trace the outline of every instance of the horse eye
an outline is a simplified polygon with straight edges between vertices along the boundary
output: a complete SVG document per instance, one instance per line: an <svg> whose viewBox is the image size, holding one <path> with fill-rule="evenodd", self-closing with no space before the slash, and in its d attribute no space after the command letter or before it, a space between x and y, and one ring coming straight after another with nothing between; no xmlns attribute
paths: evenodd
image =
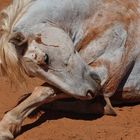
<svg viewBox="0 0 140 140"><path fill-rule="evenodd" d="M49 64L49 57L46 53L45 55L45 63L48 64Z"/></svg>

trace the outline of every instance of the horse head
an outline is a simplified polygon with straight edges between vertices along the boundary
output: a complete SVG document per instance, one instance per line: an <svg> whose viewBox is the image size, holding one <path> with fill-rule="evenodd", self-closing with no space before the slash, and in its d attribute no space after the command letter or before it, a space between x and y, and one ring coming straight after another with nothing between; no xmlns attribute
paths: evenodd
<svg viewBox="0 0 140 140"><path fill-rule="evenodd" d="M15 46L17 46L18 53L23 64L23 66L26 72L29 76L33 76L40 77L44 80L48 82L50 84L58 88L62 91L71 95L77 98L84 99L90 99L94 97L96 95L100 88L100 79L97 74L93 72L93 71L84 61L80 56L78 52L74 49L74 46L72 41L68 35L62 29L50 26L49 27L45 27L34 32L37 34L29 36L28 39L24 39L23 35L17 34L17 38L15 36L11 38L10 42L14 43ZM26 45L25 40L27 40L28 43ZM22 43L23 41L23 45L21 45Z"/></svg>

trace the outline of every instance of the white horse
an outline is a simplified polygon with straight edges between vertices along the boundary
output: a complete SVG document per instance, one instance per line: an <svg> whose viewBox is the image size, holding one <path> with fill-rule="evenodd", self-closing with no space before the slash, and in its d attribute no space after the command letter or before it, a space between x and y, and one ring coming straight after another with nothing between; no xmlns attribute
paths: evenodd
<svg viewBox="0 0 140 140"><path fill-rule="evenodd" d="M116 114L110 102L109 98L115 93L121 93L121 100L132 102L140 102L140 79L138 75L140 67L140 58L139 37L140 31L139 22L139 1L136 0L132 2L131 1L111 0L73 0L13 0L13 3L6 9L2 13L3 17L1 27L0 51L1 69L1 73L9 77L13 81L20 84L24 84L25 75L33 77L38 77L49 83L35 88L35 89L29 97L6 114L4 116L0 124L0 140L6 140L13 139L15 134L19 132L23 121L33 110L45 103L51 102L57 99L68 98L72 97L83 100L90 100L99 95L103 96L107 104L104 108L104 114Z"/></svg>

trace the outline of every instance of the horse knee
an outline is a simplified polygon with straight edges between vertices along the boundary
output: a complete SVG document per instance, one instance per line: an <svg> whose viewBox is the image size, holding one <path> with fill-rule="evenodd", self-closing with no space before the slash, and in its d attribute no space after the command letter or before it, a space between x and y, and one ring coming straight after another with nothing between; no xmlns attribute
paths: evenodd
<svg viewBox="0 0 140 140"><path fill-rule="evenodd" d="M48 87L44 87L40 86L41 87L36 87L33 92L31 96L35 97L37 100L42 101L49 97L54 96L54 90L52 88Z"/></svg>

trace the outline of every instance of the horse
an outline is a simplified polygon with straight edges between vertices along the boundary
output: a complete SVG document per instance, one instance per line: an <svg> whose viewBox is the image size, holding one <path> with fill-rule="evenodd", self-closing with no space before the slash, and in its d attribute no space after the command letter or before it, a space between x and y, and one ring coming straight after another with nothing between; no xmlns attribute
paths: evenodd
<svg viewBox="0 0 140 140"><path fill-rule="evenodd" d="M131 103L138 102L140 101L140 88L139 84L140 80L139 76L140 62L139 33L140 35L139 18L139 0L130 1L118 0L77 0L73 1L69 0L14 0L7 8L2 11L2 17L0 27L1 32L0 45L0 62L1 74L8 77L20 86L25 85L25 76L42 78L44 80L44 84L35 88L31 94L23 99L17 106L5 114L0 123L0 140L9 140L14 139L14 135L20 131L22 123L31 112L43 104L49 103L55 100L71 97L85 101L99 99L97 103L93 106L99 114L97 106L101 104L100 98L103 98L105 102L103 105L103 114L116 115L116 113L110 101L113 96L116 101ZM85 107L88 109L89 105Z"/></svg>

